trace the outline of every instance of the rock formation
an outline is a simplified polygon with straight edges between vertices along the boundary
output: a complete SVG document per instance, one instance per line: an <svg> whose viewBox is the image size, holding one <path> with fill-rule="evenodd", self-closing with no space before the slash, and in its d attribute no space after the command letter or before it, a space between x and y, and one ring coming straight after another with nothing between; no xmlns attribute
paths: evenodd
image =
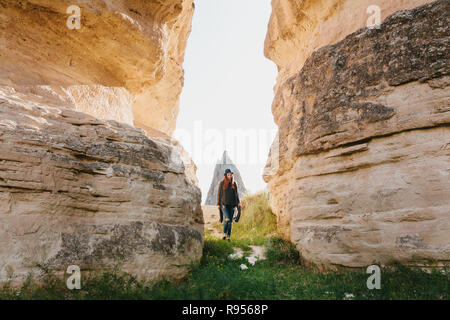
<svg viewBox="0 0 450 320"><path fill-rule="evenodd" d="M183 73L182 64L187 40L191 27L191 21L194 9L193 0L178 0L156 1L135 0L131 1L119 0L108 1L104 0L83 1L79 0L30 0L24 1L0 0L1 13L0 20L1 39L0 64L0 84L12 87L19 92L38 95L41 102L63 104L67 107L92 115L100 119L115 120L144 127L155 128L170 135L174 131L178 110L178 99L183 83ZM80 29L68 29L73 13L72 6L78 6L80 15Z"/></svg>
<svg viewBox="0 0 450 320"><path fill-rule="evenodd" d="M271 204L277 217L280 231L297 246L306 262L328 269L342 267L363 267L373 263L388 264L394 262L421 266L431 259L439 264L450 261L450 168L449 47L450 31L448 24L449 1L376 1L381 8L383 22L380 28L366 28L366 10L373 1L316 1L272 0L273 11L265 44L265 54L278 65L279 71L272 110L278 129L278 139L274 141L265 170L264 179L268 182L271 194Z"/></svg>
<svg viewBox="0 0 450 320"><path fill-rule="evenodd" d="M19 1L0 0L0 281L11 279L21 281L39 264L63 273L69 265L78 265L82 270L105 269L119 265L120 269L146 279L177 278L185 275L187 264L200 258L203 244L203 220L201 208L201 194L195 175L195 165L179 144L169 136L175 125L178 98L183 82L183 71L181 65L193 10L192 0L163 1L57 1L39 0ZM66 24L69 15L66 11L71 4L81 7L81 28L70 30Z"/></svg>
<svg viewBox="0 0 450 320"><path fill-rule="evenodd" d="M230 169L234 173L233 176L238 186L238 193L240 198L246 193L246 189L240 174L239 170L229 157L227 152L224 151L222 158L218 160L215 166L213 176L210 187L208 192L206 202L205 200L205 205L217 205L217 199L218 185L220 181L224 178L224 173L227 168Z"/></svg>

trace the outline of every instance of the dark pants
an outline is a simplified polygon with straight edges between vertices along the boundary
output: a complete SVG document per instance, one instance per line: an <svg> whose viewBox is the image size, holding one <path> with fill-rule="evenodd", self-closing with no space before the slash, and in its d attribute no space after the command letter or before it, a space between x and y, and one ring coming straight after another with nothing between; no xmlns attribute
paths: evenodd
<svg viewBox="0 0 450 320"><path fill-rule="evenodd" d="M236 206L234 205L224 205L223 204L222 209L224 215L224 219L223 232L229 237L230 237L232 228L232 223L235 210Z"/></svg>

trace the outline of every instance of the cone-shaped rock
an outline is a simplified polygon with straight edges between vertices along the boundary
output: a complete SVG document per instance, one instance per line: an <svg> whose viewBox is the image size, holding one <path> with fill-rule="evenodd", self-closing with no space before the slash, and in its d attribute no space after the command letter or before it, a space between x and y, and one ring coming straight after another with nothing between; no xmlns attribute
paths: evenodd
<svg viewBox="0 0 450 320"><path fill-rule="evenodd" d="M226 151L224 151L222 158L218 160L215 167L213 177L208 193L207 198L205 202L206 205L216 205L217 199L218 186L219 182L223 179L224 175L224 171L228 168L234 173L233 175L234 179L237 183L238 187L238 193L241 200L244 193L245 195L246 190L239 171L235 164L231 160L228 155Z"/></svg>

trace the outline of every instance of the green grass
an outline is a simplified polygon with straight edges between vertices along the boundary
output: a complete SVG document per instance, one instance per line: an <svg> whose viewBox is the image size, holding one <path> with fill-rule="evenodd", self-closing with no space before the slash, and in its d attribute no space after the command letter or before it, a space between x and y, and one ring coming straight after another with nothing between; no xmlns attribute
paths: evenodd
<svg viewBox="0 0 450 320"><path fill-rule="evenodd" d="M30 278L20 287L13 287L7 284L0 288L0 299L242 299L345 299L347 294L352 294L354 299L450 299L450 284L449 269L444 267L444 273L437 270L429 273L400 266L382 269L380 290L368 290L366 284L367 279L370 275L361 270L320 273L300 265L300 256L291 243L286 242L275 235L274 218L268 207L266 193L245 197L245 210L239 223L233 225L232 242L223 241L206 234L202 258L199 264L191 265L187 277L178 281L161 281L150 283L139 281L131 275L113 271L82 276L82 290L67 290L64 280L53 275L50 271L43 269L40 281ZM228 259L228 255L233 252L233 247L243 248L245 256L249 254L251 244L261 244L265 246L267 259L259 261L253 266L249 265L246 259L232 260ZM242 262L249 266L249 270L239 270Z"/></svg>
<svg viewBox="0 0 450 320"><path fill-rule="evenodd" d="M274 264L289 264L296 265L300 263L300 255L293 244L289 242L287 242L282 239L278 237L274 237L266 241L265 248L266 257L269 263Z"/></svg>
<svg viewBox="0 0 450 320"><path fill-rule="evenodd" d="M268 237L276 233L277 228L275 215L273 214L269 205L267 192L260 192L253 195L246 195L242 200L242 205L243 205L241 217L238 223L233 223L232 235L232 239L247 241L248 243L257 244L264 244Z"/></svg>
<svg viewBox="0 0 450 320"><path fill-rule="evenodd" d="M364 270L334 273L317 273L294 262L290 259L294 253L289 249L290 245L279 239L275 241L268 240L266 245L270 248L267 252L268 259L259 261L247 270L240 270L239 265L246 262L245 258L233 261L227 258L236 245L246 247L246 244L236 240L230 243L222 240L206 239L204 251L200 264L192 266L186 278L175 282L163 281L148 283L137 281L133 276L117 272L108 272L89 275L86 279L82 278L82 290L67 290L64 281L48 273L44 273L43 281L39 284L30 279L21 287L13 288L7 285L0 290L0 299L344 299L346 294L352 293L355 299L449 299L449 276L435 270L431 274L399 266L394 269L382 269L381 290L369 290L366 286L367 275Z"/></svg>

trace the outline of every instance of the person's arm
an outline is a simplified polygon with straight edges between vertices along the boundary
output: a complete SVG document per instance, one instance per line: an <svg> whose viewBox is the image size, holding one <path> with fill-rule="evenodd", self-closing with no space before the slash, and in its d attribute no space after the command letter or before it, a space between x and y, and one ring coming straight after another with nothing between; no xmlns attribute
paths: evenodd
<svg viewBox="0 0 450 320"><path fill-rule="evenodd" d="M236 194L236 195L238 206L241 206L241 203L240 202L238 189L237 182L235 182L236 192L235 190Z"/></svg>
<svg viewBox="0 0 450 320"><path fill-rule="evenodd" d="M222 202L222 181L220 181L219 184L217 195L217 206L220 206Z"/></svg>

